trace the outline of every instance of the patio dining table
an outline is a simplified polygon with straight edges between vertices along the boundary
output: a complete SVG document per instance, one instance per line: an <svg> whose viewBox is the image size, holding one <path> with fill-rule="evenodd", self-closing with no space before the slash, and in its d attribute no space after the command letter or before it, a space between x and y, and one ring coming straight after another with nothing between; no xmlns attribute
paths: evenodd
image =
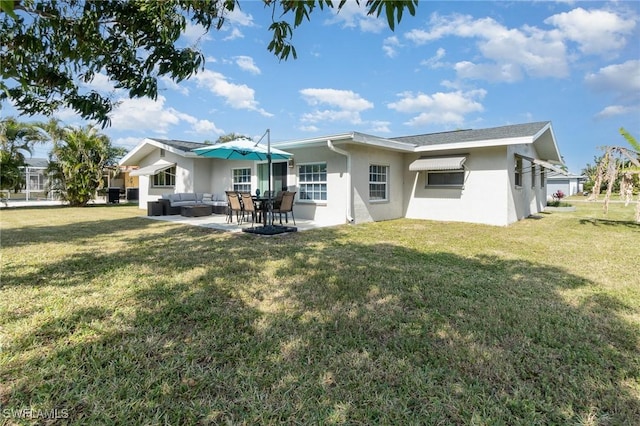
<svg viewBox="0 0 640 426"><path fill-rule="evenodd" d="M266 226L267 224L267 217L269 197L258 196L252 195L252 198L256 206L256 210L260 212L262 220L263 225ZM275 201L271 197L271 202Z"/></svg>

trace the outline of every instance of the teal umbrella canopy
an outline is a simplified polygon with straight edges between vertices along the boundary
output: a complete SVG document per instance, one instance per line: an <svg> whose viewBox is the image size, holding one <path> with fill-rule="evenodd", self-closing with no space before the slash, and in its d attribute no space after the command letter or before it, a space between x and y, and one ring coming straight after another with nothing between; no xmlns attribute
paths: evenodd
<svg viewBox="0 0 640 426"><path fill-rule="evenodd" d="M253 141L245 139L237 139L237 140L195 149L192 151L200 156L210 158L216 158L234 160L247 160L262 161L269 160L269 152L271 155L271 160L278 160L289 159L293 154L274 148L258 144Z"/></svg>

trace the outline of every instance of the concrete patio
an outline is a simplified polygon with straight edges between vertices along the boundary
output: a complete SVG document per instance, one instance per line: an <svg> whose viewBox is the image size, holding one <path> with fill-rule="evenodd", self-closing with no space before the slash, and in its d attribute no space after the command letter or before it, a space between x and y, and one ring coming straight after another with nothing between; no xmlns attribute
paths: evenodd
<svg viewBox="0 0 640 426"><path fill-rule="evenodd" d="M153 220L165 221L169 222L220 230L230 232L242 232L243 229L251 228L253 224L249 221L238 224L234 215L234 221L228 224L226 215L217 214L213 214L208 216L194 217L186 217L179 215L153 216L144 216L147 218ZM309 220L296 218L296 224L294 225L290 217L287 224L283 217L283 225L296 227L298 232L305 231L322 227L335 226L316 222ZM277 216L272 224L276 225L280 224ZM262 226L262 223L257 223L253 226L257 227Z"/></svg>

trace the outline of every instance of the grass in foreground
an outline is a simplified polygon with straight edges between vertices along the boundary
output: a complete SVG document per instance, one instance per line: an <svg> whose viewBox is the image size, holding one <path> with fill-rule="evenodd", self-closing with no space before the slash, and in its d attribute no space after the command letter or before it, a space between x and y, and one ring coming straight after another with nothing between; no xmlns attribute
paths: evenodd
<svg viewBox="0 0 640 426"><path fill-rule="evenodd" d="M637 269L640 226L632 222L633 206L613 205L606 218L598 205L579 203L576 212L544 214L504 228L465 224L402 220L317 230L269 238L225 233L147 220L136 207L105 207L2 210L2 285L0 289L0 423L45 423L35 415L57 415L64 424L312 424L536 424L633 425L640 419L640 282Z"/></svg>

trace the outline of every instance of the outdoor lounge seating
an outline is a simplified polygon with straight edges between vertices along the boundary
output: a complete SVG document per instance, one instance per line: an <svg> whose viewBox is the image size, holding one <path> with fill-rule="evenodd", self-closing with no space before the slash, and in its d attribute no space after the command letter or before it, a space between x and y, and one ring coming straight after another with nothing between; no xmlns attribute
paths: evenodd
<svg viewBox="0 0 640 426"><path fill-rule="evenodd" d="M282 224L282 215L284 212L285 216L286 223L288 223L288 213L291 213L294 224L295 226L295 218L293 214L293 208L294 200L296 192L284 191L282 195L282 199L279 206L274 208L272 211L273 215L278 214L280 215L280 224Z"/></svg>
<svg viewBox="0 0 640 426"><path fill-rule="evenodd" d="M161 198L158 201L162 204L163 214L166 215L177 215L181 214L181 207L188 206L208 205L212 207L212 212L218 214L225 214L227 209L227 202L223 201L213 200L212 194L204 193L175 193L171 194L163 194Z"/></svg>

